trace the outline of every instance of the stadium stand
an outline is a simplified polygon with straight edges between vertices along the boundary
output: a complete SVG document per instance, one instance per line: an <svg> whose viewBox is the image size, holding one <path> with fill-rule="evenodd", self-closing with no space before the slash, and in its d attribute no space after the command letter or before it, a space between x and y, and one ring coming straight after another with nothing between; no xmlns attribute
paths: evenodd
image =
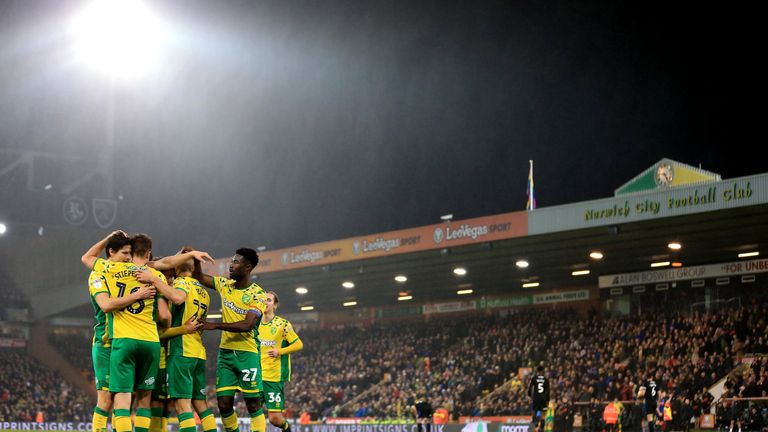
<svg viewBox="0 0 768 432"><path fill-rule="evenodd" d="M3 349L0 353L0 409L0 421L36 421L40 418L44 421L77 421L86 422L90 420L92 414L93 404L89 397L64 380L57 372L42 366L22 350L15 350Z"/></svg>
<svg viewBox="0 0 768 432"><path fill-rule="evenodd" d="M382 321L366 327L359 326L331 329L307 328L298 330L303 340L313 341L293 359L293 379L286 387L289 415L308 412L314 421L335 417L404 418L407 400L424 390L435 407L447 408L454 420L460 416L528 415L527 382L518 376L519 368L533 367L541 362L546 365L558 413L580 412L586 428L602 407L599 402L615 398L631 402L647 369L659 370L662 388L675 392L674 410L695 415L707 412L714 399L707 390L723 378L726 382L722 400L716 406L731 413L728 418L748 418L751 407L763 405L731 402L730 397L768 396L768 361L759 357L747 368L733 369L741 358L767 352L768 304L762 302L705 313L656 313L650 316L600 319L596 314L586 317L559 309L556 314L533 310L510 311L508 315L453 315L430 320ZM51 335L52 346L63 347L63 356L82 366L90 363L90 335L83 333ZM214 333L204 335L209 355L209 371L213 370L218 339ZM12 364L23 361L19 353L3 353L4 374ZM215 411L215 394L211 385L207 395ZM245 405L239 402L237 411L245 415ZM52 391L46 384L39 384L40 391ZM27 365L38 369L25 374L41 373L40 366ZM630 414L625 421L635 421Z"/></svg>

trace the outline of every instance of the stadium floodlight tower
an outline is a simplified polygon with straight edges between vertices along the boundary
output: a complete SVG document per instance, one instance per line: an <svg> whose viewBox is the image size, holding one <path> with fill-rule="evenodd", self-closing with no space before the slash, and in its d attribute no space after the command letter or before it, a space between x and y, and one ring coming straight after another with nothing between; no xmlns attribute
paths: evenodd
<svg viewBox="0 0 768 432"><path fill-rule="evenodd" d="M110 199L114 198L113 175L113 154L115 143L115 87L118 81L131 81L150 74L154 69L160 66L163 49L167 41L167 33L161 21L142 0L93 0L71 18L68 31L74 53L75 60L88 68L104 75L107 80L107 97L105 133L105 145L100 155L98 166L94 167L103 177L103 197ZM71 194L72 189L63 191Z"/></svg>

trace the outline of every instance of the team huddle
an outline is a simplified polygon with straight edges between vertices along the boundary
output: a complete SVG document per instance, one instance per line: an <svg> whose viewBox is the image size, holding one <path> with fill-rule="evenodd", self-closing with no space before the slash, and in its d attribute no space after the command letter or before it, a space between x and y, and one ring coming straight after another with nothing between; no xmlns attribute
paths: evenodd
<svg viewBox="0 0 768 432"><path fill-rule="evenodd" d="M200 263L214 260L206 253L185 246L178 254L152 261L152 240L145 234L130 236L121 231L116 231L92 246L82 257L83 264L91 270L88 282L95 320L92 354L98 400L93 415L93 431L106 431L109 411L113 412L112 425L116 432L155 432L166 430L169 403L176 409L181 432L196 432L195 412L205 432L217 431L215 417L207 405L205 370L206 354L201 335L203 330L221 330L221 336L216 369L216 395L222 423L227 432L238 432L238 420L234 407L235 392L242 392L254 432L264 432L267 426L262 407L265 403L271 424L287 432L291 429L282 414L285 402L283 384L290 379L290 354L303 349L303 344L289 322L274 314L279 302L276 292L266 292L250 278L251 271L258 265L258 254L251 248L238 248L229 266L229 278L204 274ZM211 299L206 289L218 291L222 302L222 323L206 321ZM136 409L134 424L131 419L132 404ZM107 259L98 257L105 250Z"/></svg>

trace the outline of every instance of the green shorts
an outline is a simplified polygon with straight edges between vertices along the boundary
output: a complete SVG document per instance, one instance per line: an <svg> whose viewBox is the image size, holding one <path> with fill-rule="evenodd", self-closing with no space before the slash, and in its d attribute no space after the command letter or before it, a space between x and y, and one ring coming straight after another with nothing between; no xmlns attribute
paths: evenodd
<svg viewBox="0 0 768 432"><path fill-rule="evenodd" d="M92 357L95 381L95 386L97 391L109 391L109 385L110 359L111 347L104 347L102 344L98 343L92 346Z"/></svg>
<svg viewBox="0 0 768 432"><path fill-rule="evenodd" d="M152 392L151 400L156 401L165 401L168 397L168 376L166 367L161 369L158 369L158 373L156 378L155 385Z"/></svg>
<svg viewBox="0 0 768 432"><path fill-rule="evenodd" d="M168 393L171 399L183 399L206 400L205 366L206 361L202 359L176 355L168 356L168 363L169 391Z"/></svg>
<svg viewBox="0 0 768 432"><path fill-rule="evenodd" d="M216 390L218 396L229 396L233 395L238 391L243 392L243 397L250 398L261 397L262 388L262 380L259 354L254 352L224 349L219 349L216 376Z"/></svg>
<svg viewBox="0 0 768 432"><path fill-rule="evenodd" d="M277 382L263 381L263 386L266 405L268 412L281 412L285 410L284 395L284 386L282 382Z"/></svg>
<svg viewBox="0 0 768 432"><path fill-rule="evenodd" d="M128 393L138 390L152 390L155 386L158 374L160 350L160 343L126 338L113 339L110 360L110 368L109 391L117 393Z"/></svg>

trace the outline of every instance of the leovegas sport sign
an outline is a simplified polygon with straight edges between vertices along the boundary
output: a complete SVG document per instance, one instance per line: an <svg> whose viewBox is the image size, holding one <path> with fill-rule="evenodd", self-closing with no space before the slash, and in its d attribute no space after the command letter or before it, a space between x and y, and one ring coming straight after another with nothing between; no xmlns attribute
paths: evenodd
<svg viewBox="0 0 768 432"><path fill-rule="evenodd" d="M528 214L524 211L516 212L438 224L365 236L356 237L270 251L259 253L260 261L255 273L266 273L334 263L343 262L457 246L526 236L528 232ZM217 259L215 265L208 265L206 270L214 274L225 274L230 257Z"/></svg>

